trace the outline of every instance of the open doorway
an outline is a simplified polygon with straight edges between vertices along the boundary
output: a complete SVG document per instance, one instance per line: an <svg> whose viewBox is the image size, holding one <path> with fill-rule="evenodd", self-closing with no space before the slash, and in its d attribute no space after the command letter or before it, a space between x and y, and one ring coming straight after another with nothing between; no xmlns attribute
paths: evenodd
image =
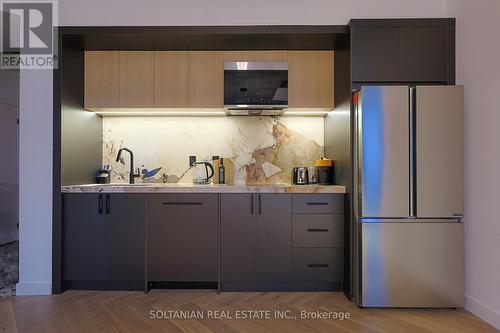
<svg viewBox="0 0 500 333"><path fill-rule="evenodd" d="M19 207L18 201L19 193L19 84L19 70L14 70L0 69L0 163L1 167L0 178L0 298L15 295L15 285L18 281L19 271L19 243L18 239Z"/></svg>

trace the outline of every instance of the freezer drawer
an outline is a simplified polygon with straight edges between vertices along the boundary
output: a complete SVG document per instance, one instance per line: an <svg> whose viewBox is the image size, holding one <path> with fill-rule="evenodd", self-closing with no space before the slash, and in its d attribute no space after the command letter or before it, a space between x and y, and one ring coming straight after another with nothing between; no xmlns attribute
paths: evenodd
<svg viewBox="0 0 500 333"><path fill-rule="evenodd" d="M416 90L416 186L417 194L416 201L417 205L416 216L425 218L448 217L459 217L463 215L464 201L464 127L463 86L418 86Z"/></svg>
<svg viewBox="0 0 500 333"><path fill-rule="evenodd" d="M383 222L381 223L361 223L361 296L360 305L366 307L464 307L464 234L463 223L456 222L442 223Z"/></svg>

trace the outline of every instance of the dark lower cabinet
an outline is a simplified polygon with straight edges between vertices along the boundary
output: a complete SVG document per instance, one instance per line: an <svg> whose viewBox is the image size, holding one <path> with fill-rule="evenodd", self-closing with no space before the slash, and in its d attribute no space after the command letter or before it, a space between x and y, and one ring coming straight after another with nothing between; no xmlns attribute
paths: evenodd
<svg viewBox="0 0 500 333"><path fill-rule="evenodd" d="M270 284L288 283L290 281L291 269L291 194L256 194L258 203L257 226L257 241L256 258L257 272L258 276L263 283Z"/></svg>
<svg viewBox="0 0 500 333"><path fill-rule="evenodd" d="M292 270L293 280L300 290L341 290L344 272L344 237L345 217L344 213L345 199L343 194L292 194Z"/></svg>
<svg viewBox="0 0 500 333"><path fill-rule="evenodd" d="M218 262L217 250L218 234L218 194L208 194L190 193L172 194L149 194L148 199L147 222L147 259L148 281L161 282L216 282Z"/></svg>
<svg viewBox="0 0 500 333"><path fill-rule="evenodd" d="M63 195L62 243L63 249L63 264L62 269L63 281L68 289L109 289L140 290L144 288L145 274L145 200L143 194L115 194L71 193Z"/></svg>
<svg viewBox="0 0 500 333"><path fill-rule="evenodd" d="M151 194L129 193L106 194L92 193L69 193L63 195L63 268L63 286L68 289L142 290L166 283L177 287L204 286L214 286L220 277L222 291L337 290L343 281L343 194L298 194L276 193L263 194L161 193Z"/></svg>
<svg viewBox="0 0 500 333"><path fill-rule="evenodd" d="M106 280L120 282L144 282L145 276L145 199L143 194L107 194L105 202L105 224L106 246L105 250L106 256Z"/></svg>
<svg viewBox="0 0 500 333"><path fill-rule="evenodd" d="M221 290L226 291L248 291L341 290L344 268L343 251L344 241L344 194L221 194L220 200L221 238Z"/></svg>
<svg viewBox="0 0 500 333"><path fill-rule="evenodd" d="M291 194L221 194L221 280L222 290L255 290L278 289L290 282L291 276Z"/></svg>
<svg viewBox="0 0 500 333"><path fill-rule="evenodd" d="M336 248L293 248L293 272L294 280L300 283L318 284L339 283L343 281L344 269L344 253L343 248L338 247Z"/></svg>
<svg viewBox="0 0 500 333"><path fill-rule="evenodd" d="M105 281L105 227L103 219L104 195L100 194L86 194L72 193L63 195L62 222L62 276L63 280L78 281Z"/></svg>
<svg viewBox="0 0 500 333"><path fill-rule="evenodd" d="M245 285L250 285L256 283L257 279L256 267L257 231L257 224L255 212L255 199L254 194L221 194L221 275L223 283L231 283Z"/></svg>

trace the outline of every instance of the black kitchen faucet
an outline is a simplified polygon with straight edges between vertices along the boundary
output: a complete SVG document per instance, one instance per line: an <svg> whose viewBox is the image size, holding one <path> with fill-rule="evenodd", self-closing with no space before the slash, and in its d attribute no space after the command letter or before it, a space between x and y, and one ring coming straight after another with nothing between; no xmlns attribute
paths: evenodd
<svg viewBox="0 0 500 333"><path fill-rule="evenodd" d="M124 160L121 156L122 155L122 151L127 151L130 155L130 164L129 181L130 185L135 183L135 179L136 177L140 177L139 169L137 169L137 173L134 173L134 155L132 151L130 149L126 148L121 148L118 153L116 160L118 162L120 162L125 165Z"/></svg>

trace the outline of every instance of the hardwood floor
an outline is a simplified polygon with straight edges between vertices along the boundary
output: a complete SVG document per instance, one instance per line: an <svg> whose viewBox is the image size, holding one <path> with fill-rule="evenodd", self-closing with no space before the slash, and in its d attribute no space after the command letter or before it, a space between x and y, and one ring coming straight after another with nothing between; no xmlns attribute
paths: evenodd
<svg viewBox="0 0 500 333"><path fill-rule="evenodd" d="M219 295L213 290L153 290L147 295L141 292L116 292L70 291L61 295L12 297L0 300L0 332L46 332L50 333L87 332L283 332L462 332L498 332L494 328L463 309L453 310L403 309L361 309L347 300L342 293L318 292L296 293L223 293ZM301 311L340 314L350 313L350 319L300 319ZM235 315L250 314L244 310L268 310L272 319L237 319ZM200 311L204 319L186 319L172 318L177 314L197 314L192 311ZM276 319L274 310L280 310L284 313L296 315L297 319ZM229 314L233 319L207 319L208 314ZM150 319L152 310L155 316L170 316L171 319ZM228 312L213 312L216 310Z"/></svg>

